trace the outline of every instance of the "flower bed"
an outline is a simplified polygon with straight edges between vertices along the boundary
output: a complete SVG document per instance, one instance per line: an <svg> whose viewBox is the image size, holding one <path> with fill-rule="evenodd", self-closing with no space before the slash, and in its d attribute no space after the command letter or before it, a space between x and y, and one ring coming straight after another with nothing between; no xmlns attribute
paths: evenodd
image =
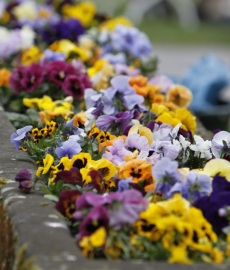
<svg viewBox="0 0 230 270"><path fill-rule="evenodd" d="M56 233L54 228L67 228L55 214L48 214L54 203L46 208L41 193L45 194L43 198L55 202L55 207L62 215L82 253L90 259L167 261L171 263L228 263L230 254L229 249L230 241L228 200L230 187L229 132L216 130L213 137L206 139L200 138L195 116L187 109L192 99L192 92L184 86L174 84L172 80L163 75L155 76L156 60L152 53L152 46L147 36L132 25L127 18L107 18L96 13L93 3L83 2L79 4L39 5L32 1L6 7L3 18L9 30L4 29L6 37L0 42L4 68L0 70L1 100L6 109L10 111L7 115L17 129L10 138L16 150L21 150L20 158L27 159L37 166L36 175L31 173L26 166L13 177L20 187L15 196L8 194L8 187L2 189L6 205L13 199L14 203L8 209L24 209L29 203L28 210L31 214L29 219L25 213L22 218L30 224L39 222L40 229L46 225L50 229L34 230L17 224L19 231L25 229L39 241L33 247L41 260L44 253L38 234L43 234L45 238ZM55 237L55 248L65 242L63 233ZM57 260L77 261L71 250L71 256L62 259L59 254ZM96 263L85 260L81 254L82 265L96 265ZM46 217L36 217L36 213L45 211ZM58 218L58 222L46 221L47 217L52 218ZM17 198L26 199L17 206ZM41 204L33 207L33 198ZM103 265L110 267L110 263L97 261ZM17 25L21 30L12 30ZM27 10L29 15L25 15L22 11ZM10 214L17 216L13 210ZM7 48L12 44L11 51Z"/></svg>

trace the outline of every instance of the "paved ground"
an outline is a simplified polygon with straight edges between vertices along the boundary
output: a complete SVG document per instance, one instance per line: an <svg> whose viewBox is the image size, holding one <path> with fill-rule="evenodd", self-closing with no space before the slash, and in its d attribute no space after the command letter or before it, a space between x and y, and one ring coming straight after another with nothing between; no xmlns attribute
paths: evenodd
<svg viewBox="0 0 230 270"><path fill-rule="evenodd" d="M159 72L169 74L175 76L181 76L189 66L195 62L201 57L206 54L210 52L215 54L230 67L230 46L222 46L208 45L204 46L196 45L191 46L179 45L162 45L156 44L158 45L154 45L154 51L158 57L159 61Z"/></svg>

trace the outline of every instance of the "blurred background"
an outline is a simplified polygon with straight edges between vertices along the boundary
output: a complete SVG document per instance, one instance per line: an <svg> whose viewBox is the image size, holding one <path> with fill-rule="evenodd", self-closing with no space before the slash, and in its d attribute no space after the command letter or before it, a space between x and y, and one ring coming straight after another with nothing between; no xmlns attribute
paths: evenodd
<svg viewBox="0 0 230 270"><path fill-rule="evenodd" d="M131 19L133 23L148 35L152 42L154 47L154 52L158 58L158 73L167 75L174 79L175 82L181 83L189 87L192 91L194 96L194 100L190 108L201 120L206 127L211 130L220 128L230 130L230 32L230 0L115 0L93 0L97 6L100 13L106 13L114 16L123 14Z"/></svg>

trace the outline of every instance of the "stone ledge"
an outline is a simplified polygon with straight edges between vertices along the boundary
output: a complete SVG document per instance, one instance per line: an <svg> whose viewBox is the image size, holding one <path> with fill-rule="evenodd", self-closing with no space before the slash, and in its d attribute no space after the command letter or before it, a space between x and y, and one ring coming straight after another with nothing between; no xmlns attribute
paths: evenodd
<svg viewBox="0 0 230 270"><path fill-rule="evenodd" d="M54 207L54 203L49 200L45 199L41 193L37 191L33 191L29 194L23 194L18 188L18 183L12 181L2 188L1 193L5 208L11 220L14 231L17 237L17 248L25 244L27 245L26 255L28 258L32 257L36 257L35 265L41 270L72 270L76 269L81 270L125 270L129 269L134 270L148 270L152 269L163 270L193 270L197 269L202 270L228 269L228 265L210 265L204 264L182 265L170 265L166 263L154 262L132 261L128 262L120 261L92 260L86 259L76 245L75 241L71 236L63 217L58 213ZM35 174L36 168L32 163L24 161L20 161L16 159L17 153L14 149L13 145L10 141L10 136L15 130L5 116L3 110L0 110L0 139L1 143L0 150L0 176L12 180L14 179L16 173L23 168L27 167L31 173Z"/></svg>

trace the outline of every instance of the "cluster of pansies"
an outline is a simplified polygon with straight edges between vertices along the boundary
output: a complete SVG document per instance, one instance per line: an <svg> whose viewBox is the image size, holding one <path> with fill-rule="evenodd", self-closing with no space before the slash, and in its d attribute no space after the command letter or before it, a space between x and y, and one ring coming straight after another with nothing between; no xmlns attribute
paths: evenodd
<svg viewBox="0 0 230 270"><path fill-rule="evenodd" d="M75 4L70 1L50 1L45 5L38 4L34 1L16 1L12 4L4 4L0 13L2 27L0 29L5 36L0 38L0 55L3 54L0 73L0 93L2 105L11 112L6 113L17 129L10 138L16 149L27 152L29 157L37 166L37 175L33 177L25 167L14 177L23 192L27 193L34 189L39 189L50 199L56 203L56 208L65 218L82 252L90 258L164 260L173 263L190 263L194 262L221 263L230 262L230 132L216 130L211 140L205 140L196 133L196 117L187 109L192 99L191 91L182 85L178 85L164 75L154 75L156 60L153 55L151 43L146 35L133 26L129 20L123 17L113 18L97 13L94 3L86 2Z"/></svg>

